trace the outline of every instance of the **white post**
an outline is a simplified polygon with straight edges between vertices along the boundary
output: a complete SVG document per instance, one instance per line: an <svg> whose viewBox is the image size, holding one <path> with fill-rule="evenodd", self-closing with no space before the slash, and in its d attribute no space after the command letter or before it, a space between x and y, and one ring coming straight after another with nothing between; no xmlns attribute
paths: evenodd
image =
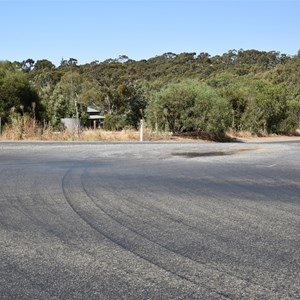
<svg viewBox="0 0 300 300"><path fill-rule="evenodd" d="M140 142L143 142L143 119L141 119L140 122Z"/></svg>

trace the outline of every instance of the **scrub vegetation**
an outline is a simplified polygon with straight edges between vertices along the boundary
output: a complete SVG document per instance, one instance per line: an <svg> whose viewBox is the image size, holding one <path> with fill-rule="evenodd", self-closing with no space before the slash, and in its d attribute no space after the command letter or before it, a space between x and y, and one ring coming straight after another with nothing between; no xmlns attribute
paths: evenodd
<svg viewBox="0 0 300 300"><path fill-rule="evenodd" d="M211 56L207 53L167 53L145 60L135 61L124 55L101 62L95 61L79 66L77 59L62 60L58 67L46 59L36 61L29 59L20 62L0 61L0 112L2 132L2 138L26 139L66 139L66 133L61 132L60 119L68 117L87 119L87 106L97 107L105 117L102 129L95 132L86 129L78 134L68 138L85 139L104 139L104 132L119 132L125 134L130 133L128 139L137 136L140 120L145 119L146 132L153 138L187 135L220 140L225 138L228 132L235 135L240 135L245 132L251 135L296 134L300 127L300 52L292 56L273 51L243 50L230 50L222 55Z"/></svg>

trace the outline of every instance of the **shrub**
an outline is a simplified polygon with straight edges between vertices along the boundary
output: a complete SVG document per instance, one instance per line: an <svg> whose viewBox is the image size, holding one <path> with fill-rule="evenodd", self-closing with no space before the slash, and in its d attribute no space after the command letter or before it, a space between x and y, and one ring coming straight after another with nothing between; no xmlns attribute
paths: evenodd
<svg viewBox="0 0 300 300"><path fill-rule="evenodd" d="M231 118L231 110L226 100L217 94L211 87L193 80L188 80L178 83L171 83L153 95L146 112L147 120L148 124L153 128L161 130L169 130L176 134L176 132L199 131L204 132L216 137L220 137L224 135L229 125Z"/></svg>

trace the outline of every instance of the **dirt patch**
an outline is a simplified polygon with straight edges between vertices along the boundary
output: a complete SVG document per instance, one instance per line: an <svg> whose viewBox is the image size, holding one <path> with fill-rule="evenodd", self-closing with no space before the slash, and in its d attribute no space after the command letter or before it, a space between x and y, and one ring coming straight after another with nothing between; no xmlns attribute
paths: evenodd
<svg viewBox="0 0 300 300"><path fill-rule="evenodd" d="M207 157L226 156L228 156L233 155L245 152L251 152L256 150L258 149L237 149L239 150L220 151L201 152L188 152L172 153L173 156L176 156L188 158Z"/></svg>

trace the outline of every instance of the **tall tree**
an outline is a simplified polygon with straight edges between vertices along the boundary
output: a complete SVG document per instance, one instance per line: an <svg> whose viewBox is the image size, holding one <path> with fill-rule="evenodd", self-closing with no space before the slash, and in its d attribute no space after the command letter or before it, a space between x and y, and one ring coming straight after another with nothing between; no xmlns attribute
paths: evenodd
<svg viewBox="0 0 300 300"><path fill-rule="evenodd" d="M29 113L33 114L33 108L32 103L35 103L35 107L38 112L36 116L39 117L42 110L37 92L33 88L30 84L25 75L20 71L11 69L11 65L6 63L0 63L0 115L2 119L2 122L8 122L10 113L12 109L16 112L22 113Z"/></svg>

